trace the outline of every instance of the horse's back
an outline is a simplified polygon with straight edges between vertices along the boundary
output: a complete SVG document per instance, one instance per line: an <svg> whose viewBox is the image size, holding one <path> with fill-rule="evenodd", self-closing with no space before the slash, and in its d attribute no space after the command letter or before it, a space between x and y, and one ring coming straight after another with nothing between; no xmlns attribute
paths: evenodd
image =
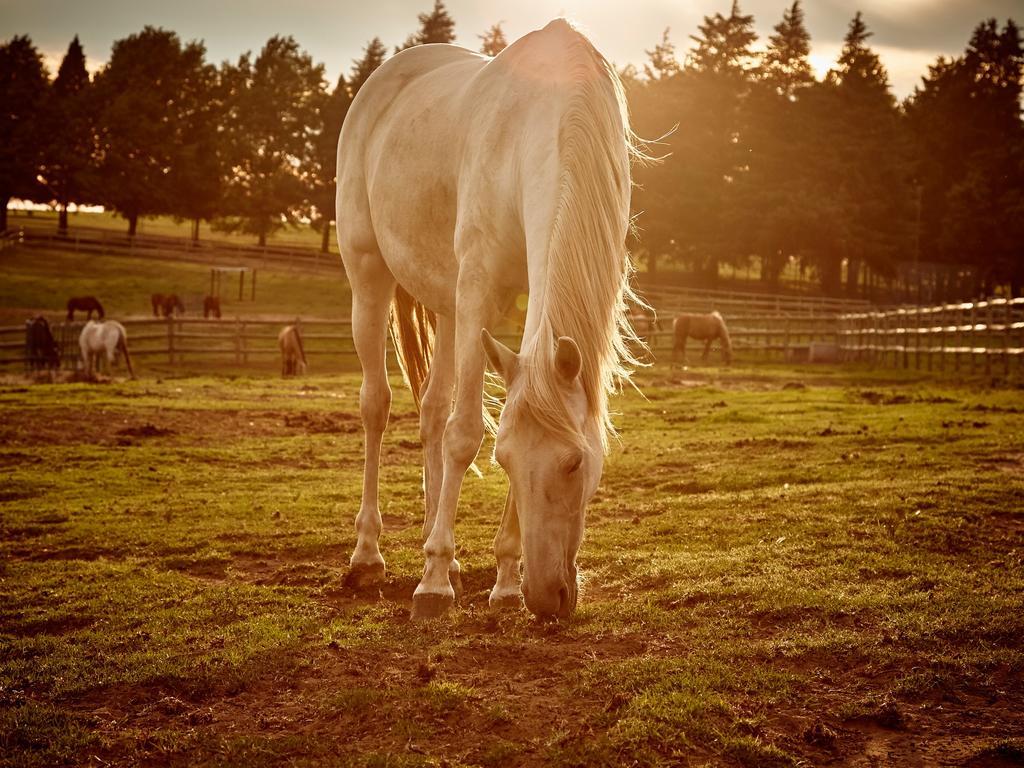
<svg viewBox="0 0 1024 768"><path fill-rule="evenodd" d="M516 273L501 275L508 280L525 281L527 237L523 211L525 195L540 195L545 199L531 210L555 211L558 192L559 120L573 83L560 74L570 70L569 42L582 36L562 20L518 40L492 59L452 45L419 46L400 53L381 66L360 90L342 128L338 153L337 221L340 248L349 270L363 254L380 255L400 285L434 311L451 314L460 253L472 247L493 253L494 266ZM551 221L537 221L538 247L546 245Z"/></svg>

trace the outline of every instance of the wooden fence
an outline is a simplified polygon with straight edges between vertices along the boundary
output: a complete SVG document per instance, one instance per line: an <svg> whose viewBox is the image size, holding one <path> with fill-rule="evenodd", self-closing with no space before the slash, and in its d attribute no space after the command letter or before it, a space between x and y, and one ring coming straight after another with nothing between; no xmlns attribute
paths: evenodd
<svg viewBox="0 0 1024 768"><path fill-rule="evenodd" d="M1024 370L1024 298L995 298L989 300L924 307L899 308L893 310L844 314L838 317L840 346L846 359L905 368L978 372L979 368L990 375L997 366L1008 375L1016 360L1017 370Z"/></svg>
<svg viewBox="0 0 1024 768"><path fill-rule="evenodd" d="M284 325L292 323L301 326L306 354L311 358L332 358L354 362L354 348L349 320L240 318L219 320L187 317L161 319L141 318L123 318L132 356L172 366L209 359L244 367L252 362L274 360L278 354L277 335ZM735 352L755 358L777 357L795 361L805 359L811 341L836 341L837 316L807 316L775 314L748 314L727 318ZM23 325L0 328L0 365L25 365L28 359L26 331ZM57 321L50 326L61 350L63 366L72 370L79 364L78 338L84 323ZM656 359L670 360L673 342L671 319L666 318L659 329L649 335L648 342ZM495 336L513 348L518 348L522 329L509 325ZM691 340L688 346L688 358L692 360L700 354L703 343Z"/></svg>

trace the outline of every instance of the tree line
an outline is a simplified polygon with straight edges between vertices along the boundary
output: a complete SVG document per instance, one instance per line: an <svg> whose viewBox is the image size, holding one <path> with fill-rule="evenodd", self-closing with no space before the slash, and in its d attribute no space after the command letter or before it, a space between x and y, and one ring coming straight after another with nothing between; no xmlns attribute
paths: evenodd
<svg viewBox="0 0 1024 768"><path fill-rule="evenodd" d="M681 58L667 29L642 68L623 71L635 131L647 138L670 134L648 145L648 153L664 159L636 170L637 249L652 272L664 261L682 263L713 284L721 265L759 265L761 281L774 286L788 262L810 272L828 293L859 292L867 272L892 278L900 263L928 264L937 276L939 296L960 290L991 291L995 284L1008 284L1017 296L1024 280L1024 127L1021 120L1022 50L1020 31L1012 19L1001 26L993 18L977 24L961 56L937 59L909 97L900 104L893 95L887 72L868 42L871 34L860 12L851 19L838 60L821 81L815 78L809 59L810 41L800 0L786 7L764 49L757 51L754 19L733 2L729 13L706 16ZM974 285L953 285L964 266L971 271Z"/></svg>
<svg viewBox="0 0 1024 768"><path fill-rule="evenodd" d="M202 42L182 42L174 32L150 26L113 44L108 63L91 79L87 71L85 55L77 36L72 41L52 81L40 54L27 36L17 36L0 46L0 231L6 230L7 204L14 198L56 205L60 232L67 232L69 204L99 204L123 216L133 237L140 217L166 215L192 222L193 237L198 239L200 221L210 221L217 230L250 233L264 246L269 235L289 225L308 221L323 234L322 247L327 250L334 213L334 185L337 139L347 111L359 89L389 55L384 43L376 37L368 42L360 59L330 88L323 65L315 62L292 37L272 36L258 54L244 53L237 61L211 65ZM455 25L441 0L435 0L433 8L419 16L419 29L394 51L425 43L453 42ZM506 45L500 24L481 35L482 51L494 55Z"/></svg>
<svg viewBox="0 0 1024 768"><path fill-rule="evenodd" d="M736 0L728 12L706 16L681 55L667 28L642 67L621 70L636 133L648 139L647 152L661 158L636 169L634 250L651 273L667 264L688 269L713 284L722 265L757 266L763 283L774 287L787 264L797 264L831 293L858 292L867 274L892 276L902 262L934 265L950 291L960 268L969 267L980 292L1007 281L1018 296L1024 276L1024 134L1021 118L1022 34L1012 20L979 22L960 57L938 58L908 99L897 101L860 12L851 20L839 58L823 80L815 77L809 60L810 40L799 0L786 7L764 49L758 50L752 15L744 14ZM66 231L69 204L100 204L124 217L133 236L140 216L167 215L193 222L194 238L203 220L222 230L250 233L262 244L280 228L308 221L322 233L326 251L333 216L336 139L354 96L390 53L379 37L368 42L360 59L330 88L323 68L290 37L272 37L260 52L214 66L199 41L184 43L171 31L150 27L114 43L107 65L91 79L76 36L52 81L29 37L18 36L0 46L0 99L5 113L0 128L0 230L6 228L6 203L17 198L57 205L60 230ZM453 42L456 24L440 0L418 17L419 28L392 52L423 43ZM494 56L507 45L500 23L478 36L482 53Z"/></svg>

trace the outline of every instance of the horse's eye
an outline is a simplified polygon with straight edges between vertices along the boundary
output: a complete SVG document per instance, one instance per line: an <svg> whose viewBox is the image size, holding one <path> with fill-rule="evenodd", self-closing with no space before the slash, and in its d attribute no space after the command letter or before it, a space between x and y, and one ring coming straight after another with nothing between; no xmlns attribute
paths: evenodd
<svg viewBox="0 0 1024 768"><path fill-rule="evenodd" d="M582 455L575 458L566 468L567 474L572 474L576 472L580 467L582 463Z"/></svg>

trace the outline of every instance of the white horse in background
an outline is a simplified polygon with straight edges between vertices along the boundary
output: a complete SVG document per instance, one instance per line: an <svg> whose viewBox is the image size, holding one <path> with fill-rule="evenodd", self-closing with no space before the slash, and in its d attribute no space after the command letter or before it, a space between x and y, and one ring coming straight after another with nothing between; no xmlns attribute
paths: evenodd
<svg viewBox="0 0 1024 768"><path fill-rule="evenodd" d="M86 376L91 377L97 373L104 355L109 368L115 362L117 351L123 354L131 378L135 379L127 344L127 336L124 327L118 322L111 320L99 322L90 320L86 323L81 332L79 340L83 365Z"/></svg>
<svg viewBox="0 0 1024 768"><path fill-rule="evenodd" d="M337 220L340 250L351 286L353 338L364 375L359 397L366 442L363 489L350 576L357 584L381 581L385 564L378 545L382 525L378 499L379 457L392 399L385 366L386 337L390 326L406 378L419 405L424 461L424 573L413 595L413 618L438 617L452 605L460 582L453 527L463 479L481 446L486 422L481 393L487 360L503 378L508 392L496 434L495 455L511 481L495 544L497 579L489 598L493 606L527 606L534 614L566 616L575 608L577 593L576 555L583 535L585 507L599 484L610 426L607 398L635 362L631 349L638 342L627 319L626 300L637 301L628 283L631 267L624 245L629 222L631 157L639 155L629 125L621 85L612 67L581 33L561 18L513 43L493 59L453 45L424 45L405 50L382 65L358 93L344 124L338 148ZM519 354L494 340L488 332L525 288L531 295Z"/></svg>

